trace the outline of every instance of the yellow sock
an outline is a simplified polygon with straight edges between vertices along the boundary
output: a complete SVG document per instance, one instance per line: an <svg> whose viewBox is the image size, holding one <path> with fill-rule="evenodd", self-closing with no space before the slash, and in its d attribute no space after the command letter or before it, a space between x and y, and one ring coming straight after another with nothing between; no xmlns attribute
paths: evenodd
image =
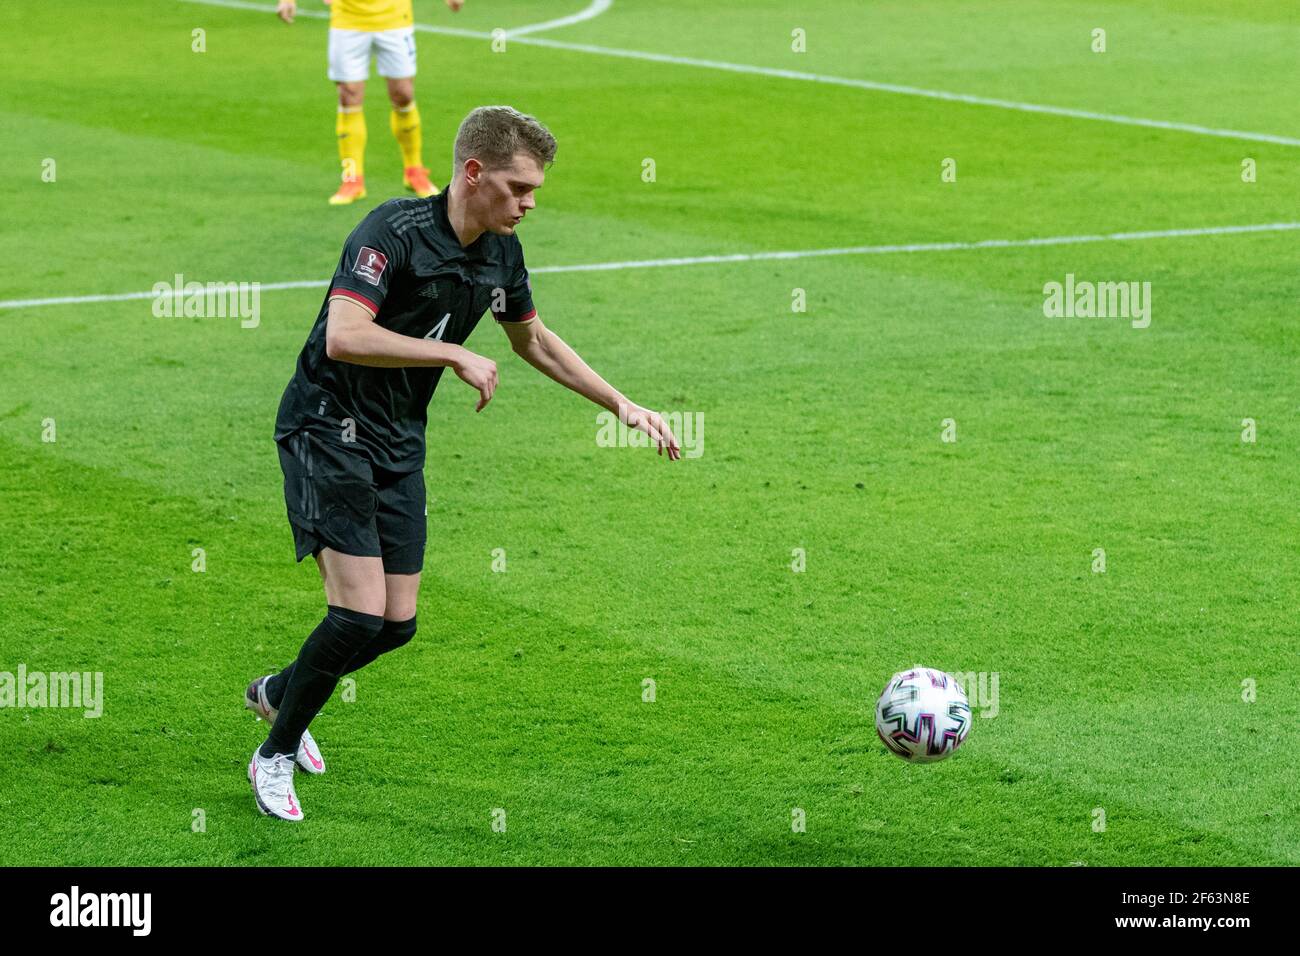
<svg viewBox="0 0 1300 956"><path fill-rule="evenodd" d="M400 147L404 167L418 167L423 165L421 157L422 147L419 110L413 101L405 110L394 108L390 113L390 128Z"/></svg>
<svg viewBox="0 0 1300 956"><path fill-rule="evenodd" d="M345 182L364 178L364 155L367 135L364 113L361 107L340 107L337 114L336 131L338 138L338 146L342 169L342 177Z"/></svg>

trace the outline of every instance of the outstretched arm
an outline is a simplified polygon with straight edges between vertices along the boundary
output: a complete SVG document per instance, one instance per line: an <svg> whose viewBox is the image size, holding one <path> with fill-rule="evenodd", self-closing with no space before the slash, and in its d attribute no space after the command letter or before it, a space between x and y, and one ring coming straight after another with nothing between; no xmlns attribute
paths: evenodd
<svg viewBox="0 0 1300 956"><path fill-rule="evenodd" d="M658 413L634 404L587 365L580 356L557 335L545 327L539 317L523 322L502 322L515 353L544 374L602 407L617 414L623 423L646 433L655 442L660 456L666 450L672 461L682 457L677 439Z"/></svg>

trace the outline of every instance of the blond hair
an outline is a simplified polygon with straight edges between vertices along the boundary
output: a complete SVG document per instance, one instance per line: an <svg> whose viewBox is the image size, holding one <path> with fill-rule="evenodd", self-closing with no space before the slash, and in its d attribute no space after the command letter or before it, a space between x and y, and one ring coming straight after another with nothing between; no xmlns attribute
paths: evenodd
<svg viewBox="0 0 1300 956"><path fill-rule="evenodd" d="M549 130L534 117L520 112L509 106L481 106L471 111L460 124L455 138L453 175L464 167L465 160L476 158L489 170L511 166L517 153L522 152L533 157L543 168L553 162L558 144Z"/></svg>

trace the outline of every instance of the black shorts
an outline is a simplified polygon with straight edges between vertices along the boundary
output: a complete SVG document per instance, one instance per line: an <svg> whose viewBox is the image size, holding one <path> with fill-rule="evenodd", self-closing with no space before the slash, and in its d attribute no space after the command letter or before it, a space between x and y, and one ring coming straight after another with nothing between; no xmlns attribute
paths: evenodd
<svg viewBox="0 0 1300 956"><path fill-rule="evenodd" d="M284 493L298 561L327 547L344 554L382 557L385 574L412 574L421 572L428 525L423 470L399 474L375 467L361 449L333 442L301 429L276 442L284 478Z"/></svg>

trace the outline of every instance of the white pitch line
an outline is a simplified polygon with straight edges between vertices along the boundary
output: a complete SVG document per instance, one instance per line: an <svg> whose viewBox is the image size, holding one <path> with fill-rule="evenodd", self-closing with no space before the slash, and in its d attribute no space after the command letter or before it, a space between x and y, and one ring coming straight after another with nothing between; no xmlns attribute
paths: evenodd
<svg viewBox="0 0 1300 956"><path fill-rule="evenodd" d="M1015 101L860 79L654 53L613 48L540 38L523 37L516 42L561 50L718 70L743 74L758 75L904 95L1024 112L1188 133L1205 136L1262 142L1300 148L1300 138L1211 127L1200 125ZM189 2L212 2L212 0L189 0Z"/></svg>
<svg viewBox="0 0 1300 956"><path fill-rule="evenodd" d="M809 82L1017 111L1237 140L1260 142L1300 148L1300 138L1115 114L1009 100L867 80L650 52L583 44L529 36L515 36L525 27L505 34L511 42L574 52ZM415 23L414 29L421 32L486 40L494 39L491 33ZM274 7L242 0L182 0L184 2L273 13ZM298 16L327 18L329 14L318 11L300 10Z"/></svg>
<svg viewBox="0 0 1300 956"><path fill-rule="evenodd" d="M944 242L845 247L622 261L537 267L529 270L532 275L741 263L826 257L1020 248L1244 234L1300 230L1300 222L1280 222L1276 223L1124 232L1089 235L1073 235L1012 240L998 239L967 242ZM151 291L127 293L0 301L0 309L13 309L66 304L85 304L150 299L156 294ZM329 280L300 280L287 282L258 283L259 291L275 291L326 287Z"/></svg>
<svg viewBox="0 0 1300 956"><path fill-rule="evenodd" d="M505 31L505 36L510 39L529 34L571 25L595 18L608 10L612 4L614 0L594 0L588 6L578 13L568 16Z"/></svg>

